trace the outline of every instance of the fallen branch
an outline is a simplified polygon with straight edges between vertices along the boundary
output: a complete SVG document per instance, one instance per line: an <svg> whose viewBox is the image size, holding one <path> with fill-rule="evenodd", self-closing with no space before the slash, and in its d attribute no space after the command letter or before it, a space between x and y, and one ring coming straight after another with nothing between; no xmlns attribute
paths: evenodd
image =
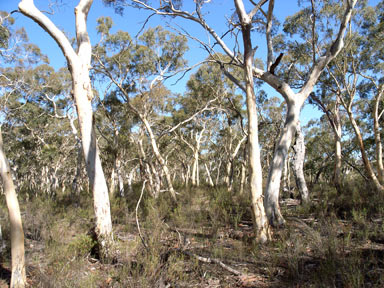
<svg viewBox="0 0 384 288"><path fill-rule="evenodd" d="M202 262L207 263L212 263L220 265L223 268L233 274L237 276L244 276L244 273L233 268L225 264L219 260L217 259L208 257L208 258L197 255L188 251L182 250L179 251L184 254L194 258Z"/></svg>

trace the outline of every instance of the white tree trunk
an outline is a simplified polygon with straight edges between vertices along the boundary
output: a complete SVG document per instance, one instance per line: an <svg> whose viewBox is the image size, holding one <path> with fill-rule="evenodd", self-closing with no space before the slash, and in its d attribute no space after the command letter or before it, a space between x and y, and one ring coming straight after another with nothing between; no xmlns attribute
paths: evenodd
<svg viewBox="0 0 384 288"><path fill-rule="evenodd" d="M285 221L281 214L279 204L279 196L280 184L281 176L284 165L285 160L287 156L288 150L292 142L293 137L296 131L296 125L298 121L300 109L301 107L294 104L291 101L288 105L288 109L286 117L286 121L282 132L279 140L276 146L269 173L267 182L267 186L265 196L265 201L266 211L270 224L274 226L284 225Z"/></svg>
<svg viewBox="0 0 384 288"><path fill-rule="evenodd" d="M283 177L282 182L283 180L283 194L285 194L287 198L287 195L289 196L291 191L290 190L290 175L289 158L289 154L288 154L284 162Z"/></svg>
<svg viewBox="0 0 384 288"><path fill-rule="evenodd" d="M3 187L9 214L11 233L11 252L12 264L11 281L10 288L21 288L26 286L25 256L24 249L24 235L19 205L13 181L9 164L3 149L3 140L0 126L0 172L3 183Z"/></svg>
<svg viewBox="0 0 384 288"><path fill-rule="evenodd" d="M295 153L294 160L294 173L297 187L299 191L301 198L302 203L308 203L309 201L308 189L306 183L304 175L304 170L305 150L305 146L304 137L302 133L300 122L301 121L298 121L296 131L296 142L293 148Z"/></svg>
<svg viewBox="0 0 384 288"><path fill-rule="evenodd" d="M287 104L287 116L284 128L275 152L269 172L268 181L265 196L265 203L267 216L270 224L274 226L283 225L285 221L281 214L278 200L279 200L280 181L284 162L294 134L300 111L305 101L313 90L316 83L322 72L331 60L335 58L344 46L344 35L347 28L347 25L351 18L353 9L358 0L346 0L346 9L340 24L339 30L336 38L329 47L324 55L319 58L313 67L306 82L298 93L294 93L290 86L277 77L272 73L266 73L256 68L253 69L255 74L274 88L283 96Z"/></svg>
<svg viewBox="0 0 384 288"><path fill-rule="evenodd" d="M334 128L335 152L334 176L333 179L336 190L340 193L341 193L341 187L342 183L341 179L342 157L342 149L341 145L342 129L340 115L339 111L340 101L337 97L335 107L333 120L334 124ZM341 96L336 96L339 97Z"/></svg>
<svg viewBox="0 0 384 288"><path fill-rule="evenodd" d="M125 193L124 188L124 182L121 169L121 163L120 158L118 158L116 164L117 175L118 181L119 193L120 197L124 197ZM132 177L133 179L133 174L134 170L132 170Z"/></svg>
<svg viewBox="0 0 384 288"><path fill-rule="evenodd" d="M110 197L113 197L114 192L116 188L116 165L117 157L115 157L114 162L111 173L110 178L110 182L109 189Z"/></svg>
<svg viewBox="0 0 384 288"><path fill-rule="evenodd" d="M218 186L220 182L220 176L222 161L220 158L219 163L217 167L217 173L215 183L216 186Z"/></svg>
<svg viewBox="0 0 384 288"><path fill-rule="evenodd" d="M210 186L210 187L214 187L214 185L211 175L210 171L206 163L205 164L204 163L207 175L208 182Z"/></svg>
<svg viewBox="0 0 384 288"><path fill-rule="evenodd" d="M172 198L176 201L176 193L173 187L173 186L170 173L165 161L160 152L154 135L151 127L149 123L146 118L141 115L140 116L140 117L146 129L150 139L151 145L153 152L154 153L156 158L160 164L166 178L168 188Z"/></svg>
<svg viewBox="0 0 384 288"><path fill-rule="evenodd" d="M241 164L241 169L240 184L239 195L243 195L244 191L245 184L246 180L246 165L245 161L242 161Z"/></svg>
<svg viewBox="0 0 384 288"><path fill-rule="evenodd" d="M248 133L249 159L250 181L251 205L254 227L256 234L256 238L261 242L267 242L270 238L270 234L268 221L265 212L263 200L262 174L262 170L258 137L258 121L256 103L256 98L254 90L253 60L254 52L251 41L252 17L245 12L243 1L239 0L235 0L235 4L237 13L241 22L241 27L244 49L244 74L248 122Z"/></svg>
<svg viewBox="0 0 384 288"><path fill-rule="evenodd" d="M384 187L379 181L375 174L370 161L366 152L365 147L362 136L360 130L360 129L355 120L350 107L347 110L348 115L355 133L356 137L360 150L365 169L372 183L376 188L379 192L384 193Z"/></svg>
<svg viewBox="0 0 384 288"><path fill-rule="evenodd" d="M93 112L91 102L93 98L93 94L89 75L89 71L91 60L91 45L87 31L86 19L93 0L80 0L78 5L75 9L76 23L76 31L78 51L75 52L71 44L62 31L55 26L48 17L35 7L33 0L22 0L19 4L19 8L22 13L36 22L57 42L67 60L68 67L72 75L73 94L76 104L84 157L90 185L93 193L95 214L96 218L96 227L95 231L98 238L102 258L108 259L110 255L113 243L112 226L110 211L110 205L107 185L102 167L93 124Z"/></svg>
<svg viewBox="0 0 384 288"><path fill-rule="evenodd" d="M384 87L382 86L381 86L379 91L377 95L376 94L374 109L374 128L375 142L376 156L378 179L381 185L384 185L384 171L383 160L382 158L383 156L381 139L380 130L379 118L380 118L379 108L382 96L384 92Z"/></svg>

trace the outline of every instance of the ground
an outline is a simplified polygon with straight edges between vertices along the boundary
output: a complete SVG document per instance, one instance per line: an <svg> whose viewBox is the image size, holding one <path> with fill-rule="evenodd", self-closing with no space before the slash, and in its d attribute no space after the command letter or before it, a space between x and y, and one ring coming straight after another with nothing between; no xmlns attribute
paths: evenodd
<svg viewBox="0 0 384 288"><path fill-rule="evenodd" d="M312 195L312 203L304 208L297 199L282 198L282 209L287 221L284 227L273 229L273 239L267 244L255 243L247 196L240 196L223 188L180 188L178 204L174 204L166 194L156 200L145 196L136 214L136 207L139 191L126 198L113 197L111 202L116 246L113 259L104 264L98 259L91 231L93 222L92 200L89 194L74 196L70 194L59 195L54 199L42 196L27 201L20 195L26 240L27 275L29 287L331 287L384 287L384 230L382 205L367 206L363 200L355 201L347 197L333 196L331 191L324 197L325 191ZM10 276L9 230L5 206L2 202L1 215L4 240L0 271L0 287L8 287Z"/></svg>

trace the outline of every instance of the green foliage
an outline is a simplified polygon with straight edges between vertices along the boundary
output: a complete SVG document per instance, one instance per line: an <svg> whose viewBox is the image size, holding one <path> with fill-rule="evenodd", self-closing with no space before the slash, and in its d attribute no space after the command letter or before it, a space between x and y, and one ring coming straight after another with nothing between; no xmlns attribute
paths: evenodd
<svg viewBox="0 0 384 288"><path fill-rule="evenodd" d="M76 238L68 244L68 250L75 254L78 257L84 257L90 254L92 250L95 246L97 243L90 235L86 234L81 234L77 236L76 237Z"/></svg>

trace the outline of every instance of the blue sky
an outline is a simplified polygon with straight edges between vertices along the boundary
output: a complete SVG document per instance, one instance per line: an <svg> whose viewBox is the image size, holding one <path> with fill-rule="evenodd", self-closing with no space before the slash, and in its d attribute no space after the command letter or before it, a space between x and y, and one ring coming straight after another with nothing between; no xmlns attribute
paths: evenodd
<svg viewBox="0 0 384 288"><path fill-rule="evenodd" d="M103 5L101 0L95 0L88 17L88 30L92 43L95 44L99 39L95 29L96 25L96 19L102 16L108 16L112 17L115 24L112 31L121 30L128 31L132 36L136 35L141 28L148 15L148 12L131 8L127 8L123 16L115 14L113 8L107 7ZM50 64L57 69L65 65L65 60L58 46L42 28L22 14L16 13L13 15L16 20L16 27L24 27L28 34L30 41L36 44L41 48L42 52L48 56L50 60ZM225 24L234 11L234 6L232 0L212 0L203 11L206 15L207 23L220 35L226 31L227 27ZM78 0L63 0L60 6L55 8L55 13L52 15L48 15L51 20L70 37L74 37L75 33L74 7L78 4ZM293 14L298 11L297 4L297 0L277 0L275 4L275 15L281 23L288 16ZM207 57L206 51L199 47L200 45L194 41L190 41L189 45L190 49L187 53L186 56L190 65L200 61ZM208 41L209 37L201 27L189 21L184 21L180 19L173 19L172 23L184 27L194 36L199 37ZM303 110L300 118L305 125L311 118L318 118L321 114L318 110L306 105ZM253 37L254 45L259 47L257 51L256 56L264 60L266 59L265 38L257 37ZM15 0L0 0L0 10L9 11L16 10L19 1ZM150 20L146 27L161 25L167 27L167 23L164 17L154 16ZM174 80L169 80L168 85L172 90L179 92L183 92L185 88L185 83L188 77L186 77L176 85L178 86L169 86ZM35 5L42 10L48 10L47 4L51 1L35 0ZM270 96L276 96L279 94L269 87L263 87ZM186 10L193 11L193 2L188 0L186 6ZM229 46L233 45L233 41L228 36L225 40L229 42Z"/></svg>

